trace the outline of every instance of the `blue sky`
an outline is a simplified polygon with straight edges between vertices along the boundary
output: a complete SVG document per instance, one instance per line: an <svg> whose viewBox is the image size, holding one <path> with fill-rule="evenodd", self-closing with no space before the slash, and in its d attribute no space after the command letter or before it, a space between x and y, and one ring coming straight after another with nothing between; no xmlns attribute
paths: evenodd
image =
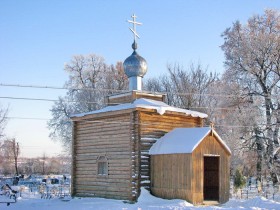
<svg viewBox="0 0 280 210"><path fill-rule="evenodd" d="M187 66L192 62L199 62L210 70L222 73L224 57L220 47L224 41L220 35L226 28L231 26L235 20L239 20L243 23L254 14L262 14L265 8L280 9L280 1L276 0L176 0L165 1L155 0L150 1L130 0L28 0L23 1L7 0L0 0L0 84L9 84L55 86L62 87L67 79L67 75L63 69L64 64L70 60L73 55L94 53L103 56L108 64L114 64L118 61L122 61L132 53L131 45L134 38L128 28L129 24L125 21L134 13L138 16L138 20L144 24L136 29L141 38L138 42L138 53L148 61L148 72L145 77L156 77L166 72L166 63L177 63ZM60 153L60 145L51 141L48 137L48 132L45 120L29 120L9 119L6 131L8 136L17 138L23 149L23 155L38 156L43 154L52 155ZM1 106L9 106L9 117L51 118L49 110L52 106L52 102L0 99ZM59 95L63 95L66 91L30 88L0 87L0 96L56 99Z"/></svg>

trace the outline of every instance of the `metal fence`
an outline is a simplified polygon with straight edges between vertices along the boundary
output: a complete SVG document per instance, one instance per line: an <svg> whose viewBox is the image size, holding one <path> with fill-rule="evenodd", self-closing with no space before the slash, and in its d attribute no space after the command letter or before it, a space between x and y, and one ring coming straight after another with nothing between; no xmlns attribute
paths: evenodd
<svg viewBox="0 0 280 210"><path fill-rule="evenodd" d="M258 196L264 197L268 199L277 200L275 201L280 201L280 185L274 185L270 182L264 182L260 183L251 183L246 185L246 186L241 189L234 189L232 182L231 185L230 192L231 198L240 199L249 199L254 198Z"/></svg>
<svg viewBox="0 0 280 210"><path fill-rule="evenodd" d="M20 181L17 186L12 186L11 180L9 179L0 179L0 195L4 196L8 194L9 193L4 192L5 185L8 184L13 188L16 188L17 192L15 197L29 197L27 198L33 197L45 199L58 198L62 198L69 197L71 193L70 192L71 188L69 183L53 184L48 184L37 181Z"/></svg>

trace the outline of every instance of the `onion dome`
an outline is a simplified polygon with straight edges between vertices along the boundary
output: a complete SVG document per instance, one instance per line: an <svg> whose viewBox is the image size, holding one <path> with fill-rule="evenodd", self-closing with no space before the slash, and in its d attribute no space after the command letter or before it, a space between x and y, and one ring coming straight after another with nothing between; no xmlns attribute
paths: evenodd
<svg viewBox="0 0 280 210"><path fill-rule="evenodd" d="M126 74L128 78L133 77L142 77L146 74L147 70L147 63L145 59L139 55L136 51L137 46L135 42L134 42L132 46L132 47L134 50L134 52L127 58L126 59L123 64L125 73Z"/></svg>

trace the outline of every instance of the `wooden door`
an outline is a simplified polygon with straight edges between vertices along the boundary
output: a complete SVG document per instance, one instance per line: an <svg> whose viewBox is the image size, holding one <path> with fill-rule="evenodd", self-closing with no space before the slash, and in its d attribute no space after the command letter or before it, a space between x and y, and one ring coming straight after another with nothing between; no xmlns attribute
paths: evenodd
<svg viewBox="0 0 280 210"><path fill-rule="evenodd" d="M219 201L219 157L205 156L204 159L204 200L212 200Z"/></svg>

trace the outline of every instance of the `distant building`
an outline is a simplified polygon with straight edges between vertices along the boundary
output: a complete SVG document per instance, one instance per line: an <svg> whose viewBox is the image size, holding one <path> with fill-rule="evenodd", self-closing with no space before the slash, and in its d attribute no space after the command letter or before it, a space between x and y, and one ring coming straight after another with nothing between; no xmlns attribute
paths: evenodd
<svg viewBox="0 0 280 210"><path fill-rule="evenodd" d="M215 131L209 128L202 128L206 114L170 106L164 103L165 95L142 91L142 78L147 70L147 62L136 52L137 46L135 39L132 47L134 52L124 62L124 70L129 79L129 92L108 96L108 104L119 104L112 106L108 106L102 109L87 113L72 115L73 126L72 155L72 196L92 196L119 199L124 199L134 201L140 196L142 186L150 190L153 194L165 198L182 198L194 203L201 203L206 199L213 199L223 203L229 199L229 161L230 151ZM204 138L197 140L195 149L190 152L183 150L181 156L173 151L175 155L156 154L150 151L151 146L157 141L156 145L176 131L176 128L200 128L205 134ZM214 188L215 197L210 197L211 193L205 192L210 190L211 181L207 181L207 177L215 178L218 174ZM189 145L193 140L188 134L180 137L180 145ZM132 23L138 24L134 15ZM176 181L176 177L172 175L177 175L182 178ZM177 140L173 140L176 149ZM191 176L198 176L193 180ZM170 184L164 183L167 179ZM168 172L165 167L170 167ZM205 189L205 184L210 186ZM215 172L211 173L212 167ZM204 164L210 166L205 168ZM137 32L131 29L135 34Z"/></svg>

